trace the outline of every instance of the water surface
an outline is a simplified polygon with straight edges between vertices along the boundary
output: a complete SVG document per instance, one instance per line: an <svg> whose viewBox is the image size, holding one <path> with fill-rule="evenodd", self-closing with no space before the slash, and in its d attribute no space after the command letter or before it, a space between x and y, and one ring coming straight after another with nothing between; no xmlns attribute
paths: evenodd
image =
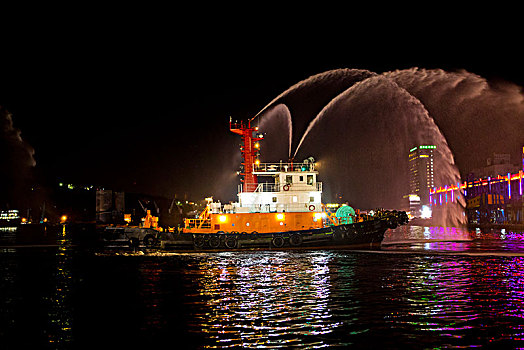
<svg viewBox="0 0 524 350"><path fill-rule="evenodd" d="M165 344L176 347L183 343L189 348L277 348L282 347L315 348L331 346L365 348L445 348L486 346L501 347L522 347L524 334L524 240L521 232L444 230L440 228L404 227L387 233L381 250L358 250L274 251L171 254L133 253L129 251L97 252L72 245L67 232L57 234L56 246L22 246L16 243L16 232L2 231L0 254L0 348L102 348L126 346L132 348Z"/></svg>

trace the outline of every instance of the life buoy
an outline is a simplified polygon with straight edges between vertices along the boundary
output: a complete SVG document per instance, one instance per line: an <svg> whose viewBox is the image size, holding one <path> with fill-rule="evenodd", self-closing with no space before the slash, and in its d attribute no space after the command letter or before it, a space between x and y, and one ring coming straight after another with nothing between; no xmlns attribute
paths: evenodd
<svg viewBox="0 0 524 350"><path fill-rule="evenodd" d="M290 186L291 185L287 184L283 186L283 190L285 191L289 191L290 187Z"/></svg>
<svg viewBox="0 0 524 350"><path fill-rule="evenodd" d="M314 211L316 209L315 206L316 205L310 205L309 208L310 211Z"/></svg>

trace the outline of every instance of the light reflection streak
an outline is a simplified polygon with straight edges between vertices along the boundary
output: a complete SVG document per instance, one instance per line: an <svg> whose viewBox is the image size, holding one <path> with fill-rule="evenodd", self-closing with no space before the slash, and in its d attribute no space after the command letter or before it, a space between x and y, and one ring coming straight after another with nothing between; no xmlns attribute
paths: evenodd
<svg viewBox="0 0 524 350"><path fill-rule="evenodd" d="M58 246L56 254L56 269L54 275L55 286L54 295L49 298L50 305L48 314L49 320L49 327L48 342L56 349L68 348L73 339L72 326L72 312L70 304L72 280L71 269L72 250L71 241L64 224L62 231L58 232L57 242Z"/></svg>
<svg viewBox="0 0 524 350"><path fill-rule="evenodd" d="M321 347L325 345L318 337L330 333L342 323L333 320L329 304L331 286L329 265L331 258L330 253L322 252L298 257L288 253L254 253L248 258L228 253L226 256L214 255L200 261L198 285L198 293L206 302L206 311L198 316L200 331L207 333L211 340L207 347L224 347L233 346L267 348L274 348L288 346L308 346Z"/></svg>
<svg viewBox="0 0 524 350"><path fill-rule="evenodd" d="M388 230L382 243L382 249L390 251L399 250L410 250L414 251L421 250L431 252L439 252L460 253L478 255L482 252L486 252L486 255L499 253L499 255L521 255L524 250L524 232L504 229L483 229L477 228L470 230L456 228L452 228L421 226L406 226L393 230Z"/></svg>

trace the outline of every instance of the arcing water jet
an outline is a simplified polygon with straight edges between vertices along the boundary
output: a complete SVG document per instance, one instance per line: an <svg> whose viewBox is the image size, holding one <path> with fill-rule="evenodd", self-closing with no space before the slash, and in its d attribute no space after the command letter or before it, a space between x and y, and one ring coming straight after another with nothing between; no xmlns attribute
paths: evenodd
<svg viewBox="0 0 524 350"><path fill-rule="evenodd" d="M310 121L293 155L314 153L321 159L323 166L334 169L329 176L339 177L333 183L346 183L331 189L332 197L347 196L361 204L386 205L398 206L394 202L407 193L407 152L413 145L431 143L437 145L435 171L437 184L456 183L460 177L450 146L460 155L459 159L467 168L479 160L467 161L472 152L482 157L486 156L486 146L491 144L493 133L498 137L493 143L494 151L503 151L508 143L520 145L521 133L524 128L524 97L520 88L511 84L489 84L485 79L465 71L452 73L436 70L413 69L384 73L380 76L373 72L341 69L330 71L315 75L294 85L278 96L259 112L257 117L278 101L282 101L305 89L319 89L330 84L330 79L337 81L341 90ZM463 196L448 214L447 224L456 225L465 221L462 211L464 201ZM376 168L372 173L366 172L371 166ZM352 179L353 185L348 185L348 179ZM294 115L293 120L295 125L298 118ZM397 190L384 190L387 186ZM366 181L358 180L363 175Z"/></svg>

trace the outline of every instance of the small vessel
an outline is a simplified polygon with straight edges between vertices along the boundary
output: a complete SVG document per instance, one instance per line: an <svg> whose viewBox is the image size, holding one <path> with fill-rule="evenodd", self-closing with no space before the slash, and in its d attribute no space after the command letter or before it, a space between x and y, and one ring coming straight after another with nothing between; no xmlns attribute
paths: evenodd
<svg viewBox="0 0 524 350"><path fill-rule="evenodd" d="M322 202L322 182L318 182L318 173L314 158L310 157L301 162L261 163L258 158L263 135L248 122L233 123L230 119L230 131L241 136L242 165L238 174L242 176L238 191L238 201L225 204L214 202L212 197L207 198L207 207L195 218L186 218L182 229L177 233L161 232L148 226L135 228L129 227L111 228L105 229L115 241L116 236L135 247L142 243L146 246L177 250L206 250L312 248L340 248L360 246L379 246L386 230L408 222L408 217L405 212L380 210L370 213L362 214L346 204L341 205L333 214Z"/></svg>

